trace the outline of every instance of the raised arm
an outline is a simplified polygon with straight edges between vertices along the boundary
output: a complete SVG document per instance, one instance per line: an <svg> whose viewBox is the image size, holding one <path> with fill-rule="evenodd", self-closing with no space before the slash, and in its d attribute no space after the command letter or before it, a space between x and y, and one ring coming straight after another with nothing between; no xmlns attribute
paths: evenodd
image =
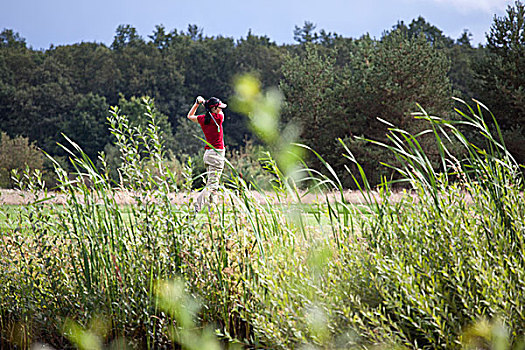
<svg viewBox="0 0 525 350"><path fill-rule="evenodd" d="M195 114L195 113L197 110L199 105L205 102L204 98L200 96L198 96L194 104L188 113L187 118L192 121L196 123L198 123L197 117Z"/></svg>

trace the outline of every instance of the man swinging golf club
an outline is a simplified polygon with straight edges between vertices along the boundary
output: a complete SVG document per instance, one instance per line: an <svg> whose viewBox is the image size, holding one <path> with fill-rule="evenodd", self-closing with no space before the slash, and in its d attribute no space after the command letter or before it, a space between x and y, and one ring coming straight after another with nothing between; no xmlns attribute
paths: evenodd
<svg viewBox="0 0 525 350"><path fill-rule="evenodd" d="M205 152L203 158L206 170L208 176L206 186L197 198L195 208L198 212L202 209L204 205L208 203L210 196L213 203L214 195L219 186L219 180L223 170L225 159L224 157L225 153L223 137L223 130L222 125L224 120L224 116L222 109L228 106L214 96L206 101L203 97L198 96L194 104L188 113L187 118L196 123L199 123L205 136L207 143L205 147ZM203 103L206 110L204 115L195 115L199 105Z"/></svg>

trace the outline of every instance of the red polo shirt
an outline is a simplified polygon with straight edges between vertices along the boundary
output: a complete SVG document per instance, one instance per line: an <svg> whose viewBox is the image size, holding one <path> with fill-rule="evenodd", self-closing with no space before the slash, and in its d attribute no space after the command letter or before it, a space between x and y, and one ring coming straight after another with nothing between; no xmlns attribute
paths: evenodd
<svg viewBox="0 0 525 350"><path fill-rule="evenodd" d="M200 115L196 117L205 135L206 141L216 149L224 149L223 134L223 130L222 126L224 118L224 114L220 113L211 113L212 119L208 125L204 124L205 115ZM204 149L212 149L207 144Z"/></svg>

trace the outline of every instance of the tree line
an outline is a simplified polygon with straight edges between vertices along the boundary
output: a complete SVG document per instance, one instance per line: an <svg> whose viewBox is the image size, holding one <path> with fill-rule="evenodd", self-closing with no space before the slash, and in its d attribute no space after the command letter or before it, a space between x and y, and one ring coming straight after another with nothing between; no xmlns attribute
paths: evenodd
<svg viewBox="0 0 525 350"><path fill-rule="evenodd" d="M362 164L374 183L390 173L378 163L389 158L385 151L372 146L366 139L386 140L387 127L382 119L416 134L422 128L421 121L411 116L419 104L431 114L453 118L453 95L468 101L474 97L490 108L500 125L507 147L521 164L525 163L524 121L525 117L525 13L522 1L516 1L501 18L495 16L485 44L473 47L468 29L457 40L445 36L441 30L420 17L407 24L399 22L377 39L366 35L359 38L349 38L322 30L318 31L313 23L307 22L294 30L295 44L278 45L268 37L249 34L237 40L221 36L204 36L201 28L191 24L186 31L168 30L161 25L156 26L152 34L143 39L132 25L118 25L112 44L85 42L39 50L32 49L18 33L6 28L0 34L0 130L4 138L23 137L57 159L66 159L66 154L56 142L63 142L62 132L77 143L95 160L98 153L115 154L106 120L109 106L117 105L136 124L143 122L141 96L153 97L164 135L166 150L173 157L183 161L184 157L198 155L202 147L195 134L199 135L198 127L188 122L185 116L196 95L216 96L228 102L233 93L232 80L243 72L256 75L264 87L279 86L284 96L282 123L293 122L301 127L300 141L314 148L335 167L348 187L352 181L344 170L343 149L338 139L342 139ZM250 131L245 117L229 109L225 138L230 147L237 148L256 138ZM423 148L432 155L432 142L422 140Z"/></svg>

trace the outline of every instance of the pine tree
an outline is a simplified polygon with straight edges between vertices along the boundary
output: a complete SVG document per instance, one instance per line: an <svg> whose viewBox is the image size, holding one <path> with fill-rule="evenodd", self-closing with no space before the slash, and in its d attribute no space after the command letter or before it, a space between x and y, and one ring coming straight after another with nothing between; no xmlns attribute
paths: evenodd
<svg viewBox="0 0 525 350"><path fill-rule="evenodd" d="M302 126L301 140L313 148L338 169L340 177L351 187L352 182L344 170L344 166L349 164L340 156L344 151L336 139L341 138L351 143L359 162L363 164L373 183L378 183L383 175L389 175L381 170L380 162L388 160L389 152L372 148L369 144L355 142L355 135L386 142L387 127L377 119L384 119L414 134L427 127L411 116L411 112L417 111L417 103L421 104L428 112L443 116L447 115L451 109L451 85L448 79L449 62L443 53L433 46L423 34L412 38L400 30L394 30L379 41L364 37L356 42L347 62L342 67L336 64L337 49L322 48L319 44L305 44L304 54L289 57L283 65L283 77L281 88L285 95L284 117ZM424 149L432 155L434 148L429 140L422 140Z"/></svg>
<svg viewBox="0 0 525 350"><path fill-rule="evenodd" d="M490 32L487 36L487 48L489 52L485 59L475 68L479 78L478 90L478 97L494 114L503 132L507 148L521 164L525 163L525 130L523 126L525 122L525 5L520 1L516 1L514 6L509 6L505 17L495 17Z"/></svg>

